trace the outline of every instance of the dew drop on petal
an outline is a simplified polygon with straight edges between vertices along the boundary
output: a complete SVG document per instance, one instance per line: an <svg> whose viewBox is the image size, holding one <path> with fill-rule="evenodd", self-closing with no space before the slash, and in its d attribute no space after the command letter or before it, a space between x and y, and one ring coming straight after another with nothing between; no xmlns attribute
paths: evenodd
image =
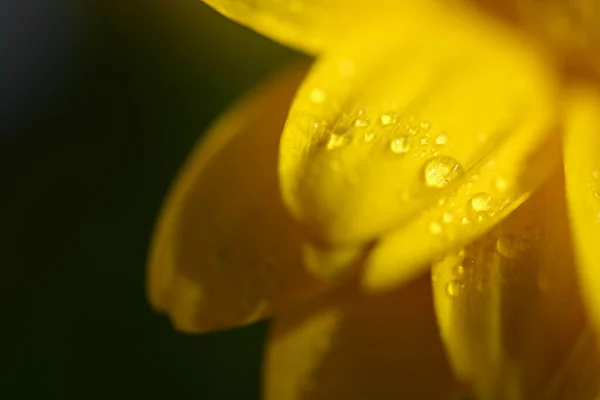
<svg viewBox="0 0 600 400"><path fill-rule="evenodd" d="M457 160L448 156L437 156L426 162L426 163L423 169L423 174L425 183L428 187L437 188L442 188L446 186L455 179L461 176L463 172L462 167Z"/></svg>
<svg viewBox="0 0 600 400"><path fill-rule="evenodd" d="M393 124L397 122L397 117L395 114L391 113L385 113L380 116L380 117L379 121L381 125L386 126Z"/></svg>
<svg viewBox="0 0 600 400"><path fill-rule="evenodd" d="M595 171L593 172L592 173L592 180L591 180L589 185L592 195L593 196L600 199L600 171Z"/></svg>
<svg viewBox="0 0 600 400"><path fill-rule="evenodd" d="M349 138L345 135L335 134L331 134L328 141L326 146L328 150L332 150L343 146L347 144L349 140Z"/></svg>
<svg viewBox="0 0 600 400"><path fill-rule="evenodd" d="M364 140L367 142L371 142L375 137L375 132L369 131L364 133Z"/></svg>
<svg viewBox="0 0 600 400"><path fill-rule="evenodd" d="M404 154L409 152L411 148L411 141L410 137L406 136L402 136L391 140L390 144L390 148L394 154Z"/></svg>
<svg viewBox="0 0 600 400"><path fill-rule="evenodd" d="M446 144L448 140L448 136L445 134L441 134L437 136L435 141L437 145L441 145L439 146Z"/></svg>
<svg viewBox="0 0 600 400"><path fill-rule="evenodd" d="M369 118L366 114L364 110L362 110L358 112L358 116L356 118L353 124L357 127L365 127L369 126L370 122Z"/></svg>
<svg viewBox="0 0 600 400"><path fill-rule="evenodd" d="M521 250L518 237L512 234L504 234L498 238L496 245L498 252L502 255L507 258L513 258L517 257Z"/></svg>
<svg viewBox="0 0 600 400"><path fill-rule="evenodd" d="M462 293L464 289L464 283L459 280L454 279L456 280L451 280L446 286L446 292L448 296L454 298L459 297Z"/></svg>
<svg viewBox="0 0 600 400"><path fill-rule="evenodd" d="M474 195L470 200L469 203L473 211L478 212L487 212L490 208L492 197L488 194L483 192Z"/></svg>

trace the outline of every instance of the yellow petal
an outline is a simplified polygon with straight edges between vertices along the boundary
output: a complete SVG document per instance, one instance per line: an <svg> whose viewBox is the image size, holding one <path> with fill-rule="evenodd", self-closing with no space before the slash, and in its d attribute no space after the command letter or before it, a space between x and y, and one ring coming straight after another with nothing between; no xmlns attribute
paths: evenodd
<svg viewBox="0 0 600 400"><path fill-rule="evenodd" d="M543 400L597 400L600 396L600 351L598 348L599 339L588 326L579 336L574 344L569 355L553 379L544 392Z"/></svg>
<svg viewBox="0 0 600 400"><path fill-rule="evenodd" d="M266 400L316 399L428 399L459 399L460 392L450 373L436 327L432 304L431 287L427 279L420 279L402 290L380 296L368 297L362 296L356 286L346 286L328 295L276 319L268 343L264 373L265 395Z"/></svg>
<svg viewBox="0 0 600 400"><path fill-rule="evenodd" d="M583 67L590 67L600 74L600 21L600 3L596 0L511 0L512 5L524 24L546 42L548 46L558 50L562 61L571 66L576 65L579 70Z"/></svg>
<svg viewBox="0 0 600 400"><path fill-rule="evenodd" d="M578 259L582 287L587 300L589 310L597 328L600 329L600 173L600 90L590 88L580 87L572 90L568 97L564 146L565 169L569 207Z"/></svg>
<svg viewBox="0 0 600 400"><path fill-rule="evenodd" d="M472 383L479 399L502 399L513 400L538 398L562 365L585 325L585 314L579 291L564 197L563 175L558 174L490 233L455 254L451 254L434 266L432 273L436 310L444 341L454 369L461 378Z"/></svg>
<svg viewBox="0 0 600 400"><path fill-rule="evenodd" d="M301 260L302 237L298 227L285 210L280 199L276 168L278 140L291 99L306 70L302 67L286 71L263 86L222 118L194 151L167 198L156 230L149 261L148 290L152 305L169 315L178 329L193 332L217 329L251 322L321 290L322 286L306 276Z"/></svg>
<svg viewBox="0 0 600 400"><path fill-rule="evenodd" d="M416 4L412 4L407 0L374 0L370 2L355 0L335 1L325 0L204 0L204 2L229 18L273 39L309 53L316 53L335 45L340 41L340 37L355 29L370 23L377 23L378 17L386 13L400 13L409 7L423 7L431 0L423 0Z"/></svg>
<svg viewBox="0 0 600 400"><path fill-rule="evenodd" d="M380 25L358 33L321 58L302 86L294 102L281 142L280 174L284 199L293 213L317 237L328 246L361 247L397 228L405 226L444 196L448 196L463 185L474 185L482 174L478 190L497 197L498 214L523 196L545 176L556 155L547 155L540 168L524 163L551 137L554 109L554 78L548 71L545 58L526 42L488 20L463 10L443 13L406 13L397 17L392 26L382 19ZM429 245L420 240L421 229L407 231L412 240L404 245L420 247L418 251L431 256ZM404 260L383 257L397 270L398 265L412 266L416 257ZM456 236L464 229L458 224Z"/></svg>

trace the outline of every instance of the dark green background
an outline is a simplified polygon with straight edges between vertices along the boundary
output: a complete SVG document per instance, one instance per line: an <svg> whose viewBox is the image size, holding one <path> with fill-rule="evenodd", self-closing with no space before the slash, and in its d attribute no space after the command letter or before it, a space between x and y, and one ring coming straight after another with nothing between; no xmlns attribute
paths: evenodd
<svg viewBox="0 0 600 400"><path fill-rule="evenodd" d="M152 312L144 294L144 272L150 234L164 194L188 151L212 120L237 97L271 72L298 55L225 20L197 1L112 1L79 3L72 19L74 35L67 60L56 73L58 83L42 101L28 109L16 132L3 138L0 150L2 189L0 204L2 293L6 296L2 325L6 333L1 352L0 399L68 399L147 398L170 399L256 399L259 393L261 353L266 324L201 336L184 336L174 331L166 318Z"/></svg>

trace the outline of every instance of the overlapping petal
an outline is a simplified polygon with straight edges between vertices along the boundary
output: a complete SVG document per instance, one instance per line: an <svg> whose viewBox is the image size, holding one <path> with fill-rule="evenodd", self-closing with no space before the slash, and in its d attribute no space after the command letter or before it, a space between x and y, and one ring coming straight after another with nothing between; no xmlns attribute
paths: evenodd
<svg viewBox="0 0 600 400"><path fill-rule="evenodd" d="M600 74L600 3L596 0L510 0L518 15L521 19L521 23L539 36L548 47L558 52L559 59L572 67L574 66L579 69L591 67L596 73Z"/></svg>
<svg viewBox="0 0 600 400"><path fill-rule="evenodd" d="M176 327L182 331L195 332L224 328L251 322L321 290L323 286L305 274L301 258L302 236L298 227L284 208L280 198L277 174L277 156L278 142L291 99L307 69L303 67L287 71L263 86L220 120L193 153L168 196L156 230L149 262L148 293L155 308L168 313Z"/></svg>
<svg viewBox="0 0 600 400"><path fill-rule="evenodd" d="M422 7L430 7L433 0L422 0L415 2L408 0L375 0L368 2L356 0L205 0L203 1L229 18L253 29L271 38L298 49L310 53L318 53L338 43L342 35L369 24L377 24L378 18L387 13L395 13L402 14L407 8Z"/></svg>
<svg viewBox="0 0 600 400"><path fill-rule="evenodd" d="M265 398L269 400L313 399L431 399L457 400L463 394L450 373L433 316L431 287L427 278L421 279L396 292L372 297L363 296L356 284L340 289L288 313L275 320L268 343L264 370Z"/></svg>
<svg viewBox="0 0 600 400"><path fill-rule="evenodd" d="M432 273L436 310L442 333L453 367L461 378L472 383L479 399L507 399L514 400L540 398L561 366L565 364L574 344L585 329L585 314L580 296L564 196L563 175L558 174L490 233L455 254L451 254L434 266Z"/></svg>
<svg viewBox="0 0 600 400"><path fill-rule="evenodd" d="M465 10L455 14L450 9L444 13L416 11L389 19L381 18L378 26L359 32L322 57L301 88L292 108L281 143L280 173L284 198L293 213L318 240L322 251L343 249L349 263L359 257L366 245L393 232L402 232L390 238L393 246L385 245L369 264L368 286L380 286L396 280L413 266L425 265L430 257L448 250L458 240L467 241L481 233L513 207L542 180L556 164L559 152L554 135L554 79L543 56L530 44L489 20ZM486 212L469 214L468 201L479 192L491 196ZM438 207L428 215L421 213L435 206L442 196L451 200L442 208ZM443 216L453 224L441 225ZM456 210L456 215L446 216L448 210ZM434 224L434 235L430 234L430 224Z"/></svg>
<svg viewBox="0 0 600 400"><path fill-rule="evenodd" d="M590 87L580 86L572 90L569 94L567 105L564 151L565 155L565 171L567 179L567 193L572 226L578 258L578 264L581 277L581 285L588 301L589 310L598 330L600 331L600 89Z"/></svg>

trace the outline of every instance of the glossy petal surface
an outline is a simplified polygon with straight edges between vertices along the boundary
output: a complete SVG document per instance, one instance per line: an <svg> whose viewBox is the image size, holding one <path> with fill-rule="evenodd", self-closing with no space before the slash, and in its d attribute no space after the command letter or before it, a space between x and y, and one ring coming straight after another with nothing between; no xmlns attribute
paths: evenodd
<svg viewBox="0 0 600 400"><path fill-rule="evenodd" d="M378 17L390 12L402 14L406 8L411 8L416 6L425 7L431 0L425 0L415 3L405 0L376 0L368 2L353 0L203 0L209 5L231 19L271 38L301 50L311 53L317 53L335 45L340 41L340 37L370 23L377 24Z"/></svg>
<svg viewBox="0 0 600 400"><path fill-rule="evenodd" d="M479 399L508 399L513 400L538 398L566 359L578 337L584 329L585 313L581 302L564 197L562 174L558 174L490 233L455 254L450 255L435 265L432 272L436 310L444 341L456 372L463 379L472 383Z"/></svg>
<svg viewBox="0 0 600 400"><path fill-rule="evenodd" d="M565 156L565 171L567 183L567 192L573 232L578 256L578 264L581 277L581 284L587 299L592 318L595 322L596 326L600 331L600 90L595 89L582 87L574 89L570 92L567 108L564 148Z"/></svg>
<svg viewBox="0 0 600 400"><path fill-rule="evenodd" d="M155 308L168 313L177 329L189 332L213 330L251 322L319 291L323 287L306 275L301 259L302 237L298 227L283 207L280 197L276 170L278 142L290 101L307 68L297 68L283 73L258 89L221 119L195 149L168 196L156 230L149 262L148 283L149 296Z"/></svg>
<svg viewBox="0 0 600 400"><path fill-rule="evenodd" d="M427 279L421 279L399 291L381 296L366 297L360 293L355 285L345 287L287 314L275 319L267 349L265 372L265 399L270 400L317 399L459 399L460 392L450 373L435 324L432 305L431 288Z"/></svg>
<svg viewBox="0 0 600 400"><path fill-rule="evenodd" d="M543 58L528 44L492 22L464 10L459 13L407 13L392 22L381 19L380 25L358 33L321 58L302 86L292 108L281 143L280 173L284 198L292 212L325 247L360 247L398 229L403 229L441 198L457 191L464 197L484 192L497 197L490 206L496 216L516 202L542 180L558 158L558 152L544 152L544 163L528 162L538 155L538 149L550 141L554 120L554 81ZM377 258L381 276L400 265L412 266L425 262L433 253L428 238L419 242L424 226L404 230L404 235L413 239L394 249L412 248L418 255L403 258L394 253ZM473 224L453 225L454 232L447 231L447 236L469 238L489 226L487 218L480 228L473 228ZM453 242L451 238L436 251L443 251ZM425 228L436 221L427 215ZM463 227L473 232L470 236L463 233ZM461 185L471 185L461 192Z"/></svg>

